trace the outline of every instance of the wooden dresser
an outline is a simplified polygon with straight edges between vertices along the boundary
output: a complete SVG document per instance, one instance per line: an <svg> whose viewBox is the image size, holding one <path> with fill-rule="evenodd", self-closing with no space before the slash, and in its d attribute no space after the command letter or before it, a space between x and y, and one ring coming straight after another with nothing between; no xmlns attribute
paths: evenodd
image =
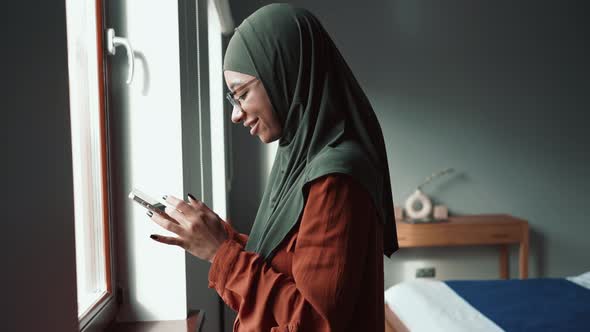
<svg viewBox="0 0 590 332"><path fill-rule="evenodd" d="M519 244L519 275L521 279L527 279L528 273L529 227L527 221L505 214L487 214L483 215L473 215L451 216L444 222L412 224L398 221L396 222L399 248L423 247L477 245L499 245L500 253L500 278L508 280L508 245L513 244Z"/></svg>

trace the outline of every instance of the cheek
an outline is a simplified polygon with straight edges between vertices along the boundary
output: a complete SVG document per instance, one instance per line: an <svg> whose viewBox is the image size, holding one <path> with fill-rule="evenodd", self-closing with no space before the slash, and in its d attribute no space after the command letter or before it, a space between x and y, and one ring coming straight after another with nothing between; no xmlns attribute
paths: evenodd
<svg viewBox="0 0 590 332"><path fill-rule="evenodd" d="M273 121L270 119L265 119L265 120L263 124L263 130L266 132L273 132L276 130Z"/></svg>
<svg viewBox="0 0 590 332"><path fill-rule="evenodd" d="M281 133L280 124L277 117L272 108L270 101L267 97L263 96L259 96L260 98L256 100L257 103L260 107L257 108L257 114L261 122L259 128L261 133L263 132L266 134L276 135Z"/></svg>
<svg viewBox="0 0 590 332"><path fill-rule="evenodd" d="M262 125L260 132L262 133L266 133L267 134L273 131L272 125L266 121L265 120L262 124Z"/></svg>
<svg viewBox="0 0 590 332"><path fill-rule="evenodd" d="M262 115L261 113L259 118L260 124L259 129L262 131L271 131L273 126L272 121L273 120L268 117L268 114L263 113Z"/></svg>

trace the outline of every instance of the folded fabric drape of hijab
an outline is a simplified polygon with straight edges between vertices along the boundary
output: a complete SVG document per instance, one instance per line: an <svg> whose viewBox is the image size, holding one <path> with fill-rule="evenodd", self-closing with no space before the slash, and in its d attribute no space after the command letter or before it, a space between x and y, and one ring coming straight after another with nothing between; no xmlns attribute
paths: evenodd
<svg viewBox="0 0 590 332"><path fill-rule="evenodd" d="M370 103L339 51L316 17L310 11L288 4L270 4L259 9L244 20L235 30L226 50L223 69L252 75L260 80L268 93L273 109L279 119L283 129L268 183L262 198L245 250L258 253L267 260L271 259L276 248L297 222L304 208L306 184L324 175L332 173L343 173L352 176L370 193L380 221L384 224L383 244L385 253L388 257L398 249L390 177L383 135L378 121ZM367 216L367 222L375 222L373 216Z"/></svg>

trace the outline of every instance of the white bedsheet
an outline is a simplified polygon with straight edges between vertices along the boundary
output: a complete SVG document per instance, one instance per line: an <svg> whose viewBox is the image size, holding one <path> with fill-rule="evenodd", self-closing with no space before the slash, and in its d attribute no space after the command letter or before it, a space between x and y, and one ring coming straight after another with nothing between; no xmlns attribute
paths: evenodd
<svg viewBox="0 0 590 332"><path fill-rule="evenodd" d="M385 291L385 301L410 332L446 332L450 331L459 332L497 332L503 330L473 307L456 293L442 281L427 279L417 279L394 285Z"/></svg>
<svg viewBox="0 0 590 332"><path fill-rule="evenodd" d="M500 327L486 317L458 295L442 281L430 279L417 279L396 284L385 291L385 301L407 328L412 332L445 332L449 331L460 332L493 332L504 331ZM577 276L565 277L570 281L590 289L590 271Z"/></svg>
<svg viewBox="0 0 590 332"><path fill-rule="evenodd" d="M577 276L566 277L566 279L579 285L586 288L590 289L590 271Z"/></svg>

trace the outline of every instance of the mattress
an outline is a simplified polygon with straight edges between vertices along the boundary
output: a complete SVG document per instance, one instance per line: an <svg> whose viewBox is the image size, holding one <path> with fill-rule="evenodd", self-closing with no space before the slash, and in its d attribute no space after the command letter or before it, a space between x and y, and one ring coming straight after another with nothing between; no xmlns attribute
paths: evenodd
<svg viewBox="0 0 590 332"><path fill-rule="evenodd" d="M590 271L581 275L563 278L543 278L500 280L451 280L443 281L428 279L418 279L400 283L391 287L385 291L385 302L409 331L449 332L476 331L486 332L507 331L588 331L590 324Z"/></svg>

